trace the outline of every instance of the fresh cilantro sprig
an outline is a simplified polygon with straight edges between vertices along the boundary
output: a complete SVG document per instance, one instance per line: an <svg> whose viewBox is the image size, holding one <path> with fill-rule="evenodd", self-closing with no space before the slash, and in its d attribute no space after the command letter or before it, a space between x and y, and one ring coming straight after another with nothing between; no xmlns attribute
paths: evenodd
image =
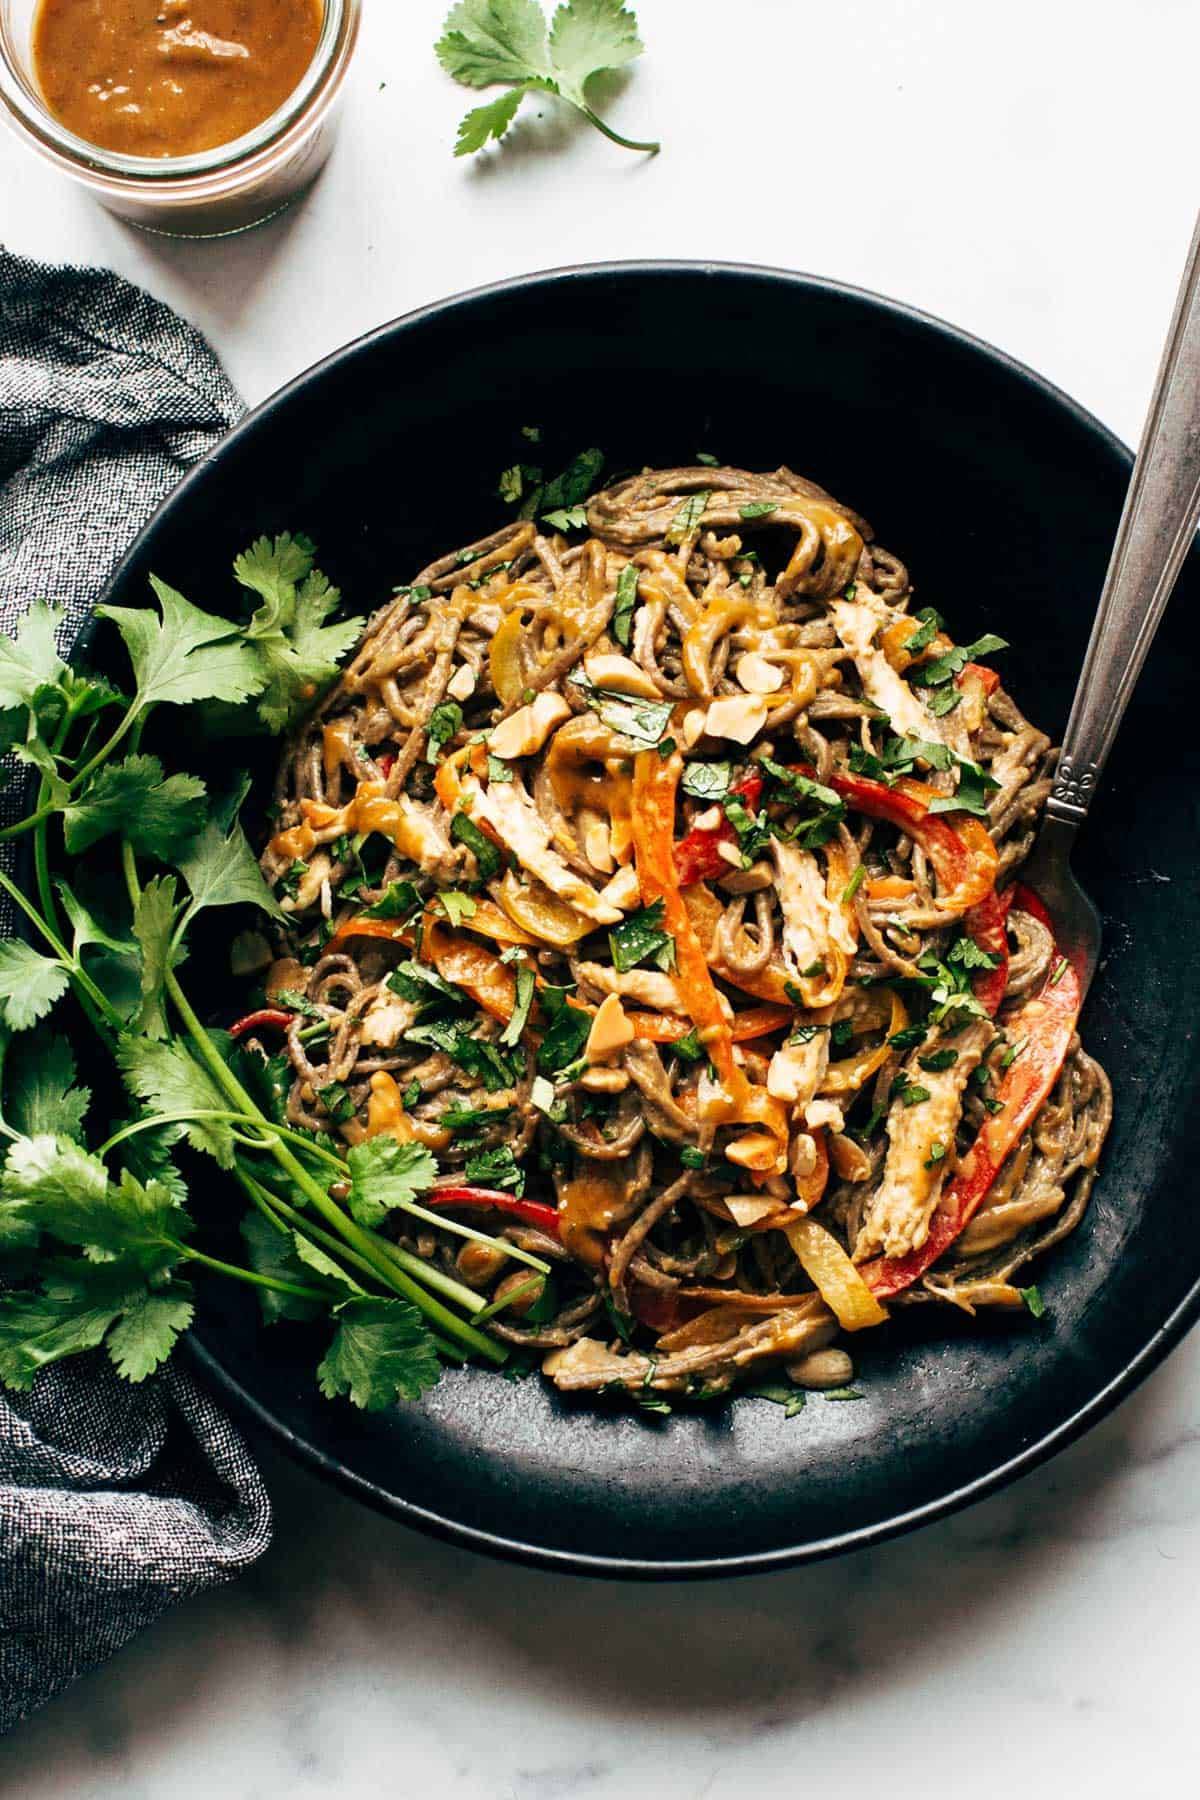
<svg viewBox="0 0 1200 1800"><path fill-rule="evenodd" d="M538 0L459 0L448 15L435 52L444 70L462 84L477 89L504 84L508 91L467 113L459 124L455 156L471 154L505 135L527 93L548 93L567 101L612 142L633 150L657 153L659 143L631 140L619 134L594 111L585 94L594 75L626 65L643 52L635 17L619 0L568 0L556 9L549 30Z"/></svg>
<svg viewBox="0 0 1200 1800"><path fill-rule="evenodd" d="M60 613L36 606L11 637L0 637L0 736L39 776L34 808L0 835L34 834L34 880L26 892L0 868L0 886L29 923L30 937L0 944L0 1379L24 1389L48 1363L103 1346L120 1374L139 1382L159 1367L192 1318L191 1266L253 1286L267 1318L325 1319L331 1340L317 1375L324 1391L369 1407L415 1397L436 1379L441 1354L503 1363L508 1353L471 1323L483 1304L470 1288L392 1242L378 1230L393 1208L414 1208L436 1174L429 1151L385 1136L345 1152L338 1137L290 1124L288 1059L256 1057L202 1024L181 983L197 919L233 905L280 917L238 818L248 783L222 794L142 746L157 709L199 707L235 730L283 729L311 704L361 630L358 621L333 618L339 597L314 567L309 542L286 535L260 540L236 562L236 579L258 602L243 620L204 612L164 582L152 581L153 605L103 609L129 654L128 693L65 662L57 647ZM85 1142L92 1095L78 1080L71 1036L44 1023L74 991L129 1096L130 1114L98 1148ZM180 1155L207 1157L236 1179L253 1207L241 1226L246 1262L224 1261L205 1250ZM491 1087L512 1087L526 1058L435 1019L468 1071ZM395 971L416 988L424 1013L457 1009L459 993L415 961ZM316 1094L331 1133L356 1112L357 1099L333 1081ZM375 904L381 916L410 916L422 903L412 883L394 883ZM447 916L464 917L476 902L452 891L441 898ZM518 1012L528 1017L534 977L517 973ZM302 865L279 885L289 894L306 871ZM313 1010L301 994L289 996L290 1011ZM176 726L164 741L190 741ZM69 879L53 870L70 858Z"/></svg>

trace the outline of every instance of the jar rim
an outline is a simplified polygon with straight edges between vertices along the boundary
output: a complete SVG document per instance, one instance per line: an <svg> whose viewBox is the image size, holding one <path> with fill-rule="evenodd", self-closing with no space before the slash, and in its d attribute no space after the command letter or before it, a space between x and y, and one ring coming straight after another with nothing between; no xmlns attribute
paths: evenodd
<svg viewBox="0 0 1200 1800"><path fill-rule="evenodd" d="M6 5L0 0L0 100L6 104L11 122L35 140L36 145L80 172L142 190L167 190L208 186L206 178L223 177L275 152L297 124L303 123L333 77L340 77L356 38L360 0L324 0L321 32L311 60L300 82L276 109L251 130L224 144L184 156L151 157L118 153L92 143L66 128L55 118L13 51Z"/></svg>

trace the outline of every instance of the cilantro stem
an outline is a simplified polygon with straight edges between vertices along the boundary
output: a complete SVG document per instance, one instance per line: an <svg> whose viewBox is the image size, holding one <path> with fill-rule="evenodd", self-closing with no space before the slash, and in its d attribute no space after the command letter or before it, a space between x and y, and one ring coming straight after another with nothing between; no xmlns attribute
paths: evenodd
<svg viewBox="0 0 1200 1800"><path fill-rule="evenodd" d="M549 1274L549 1264L535 1255L506 1240L501 1241L484 1232L426 1208L414 1201L399 1202L399 1209L452 1234L491 1246L500 1246L511 1259L525 1264L542 1274Z"/></svg>
<svg viewBox="0 0 1200 1800"><path fill-rule="evenodd" d="M331 1153L298 1132L269 1119L249 1118L241 1111L213 1109L190 1109L157 1114L128 1124L108 1139L96 1153L102 1157L121 1142L139 1133L168 1124L206 1121L250 1124L256 1130L265 1130L297 1144L307 1151L326 1160L344 1179L348 1174L348 1166ZM265 1150L270 1146L260 1141L247 1141L249 1147Z"/></svg>
<svg viewBox="0 0 1200 1800"><path fill-rule="evenodd" d="M80 770L75 773L68 785L73 792L109 758L128 733L136 721L140 720L143 727L146 716L139 701L135 700L119 725L106 741Z"/></svg>
<svg viewBox="0 0 1200 1800"><path fill-rule="evenodd" d="M265 1288L328 1305L331 1297L329 1288L320 1289L259 1273L237 1265L230 1264L191 1247L179 1246L184 1258L225 1276Z"/></svg>
<svg viewBox="0 0 1200 1800"><path fill-rule="evenodd" d="M0 842L8 841L29 831L52 817L59 809L53 805L44 807L39 806L38 810L13 824L0 829Z"/></svg>
<svg viewBox="0 0 1200 1800"><path fill-rule="evenodd" d="M607 138L619 146L656 155L661 149L660 141L648 142L628 139L618 133L587 105L581 105L579 109L589 121L594 126Z"/></svg>
<svg viewBox="0 0 1200 1800"><path fill-rule="evenodd" d="M120 1030L122 1022L111 1004L32 904L4 871L0 869L0 887L29 919L43 936L73 980L86 992L114 1030Z"/></svg>
<svg viewBox="0 0 1200 1800"><path fill-rule="evenodd" d="M34 817L35 822L34 851L35 874L40 902L45 919L57 930L59 922L50 875L48 845L48 828L44 811L49 801L50 785L48 776L43 773L39 784ZM50 746L51 756L56 756L62 749L75 718L79 702L69 702Z"/></svg>
<svg viewBox="0 0 1200 1800"><path fill-rule="evenodd" d="M410 1300L449 1335L495 1363L505 1362L508 1352L495 1341L474 1330L445 1307L411 1277L399 1263L402 1257L416 1267L422 1281L434 1285L431 1278L441 1272L376 1239L347 1215L308 1172L286 1143L275 1137L269 1149L285 1172L338 1234L367 1261L386 1285ZM255 1102L222 1058L184 994L173 971L166 976L166 989L197 1049L218 1084L253 1120L265 1119ZM136 885L136 870L131 877Z"/></svg>
<svg viewBox="0 0 1200 1800"><path fill-rule="evenodd" d="M531 1276L504 1295L488 1304L476 1316L475 1322L478 1324L490 1319L509 1307L516 1301L537 1292L539 1283L537 1277Z"/></svg>

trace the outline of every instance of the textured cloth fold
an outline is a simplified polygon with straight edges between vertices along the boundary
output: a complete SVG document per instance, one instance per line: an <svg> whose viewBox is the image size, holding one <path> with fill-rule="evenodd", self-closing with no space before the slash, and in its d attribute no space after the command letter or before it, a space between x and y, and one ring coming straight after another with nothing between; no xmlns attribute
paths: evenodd
<svg viewBox="0 0 1200 1800"><path fill-rule="evenodd" d="M263 1484L242 1438L186 1370L178 1366L135 1388L120 1380L104 1357L96 1355L43 1370L29 1396L0 1393L0 1731L7 1729L177 1601L231 1577L256 1559L270 1540L270 1510ZM169 309L108 271L43 267L0 250L0 629L10 631L33 600L47 598L66 608L65 644L73 639L117 564L155 506L240 414L243 405L204 340ZM0 796L0 823L21 815L22 783L12 782Z"/></svg>

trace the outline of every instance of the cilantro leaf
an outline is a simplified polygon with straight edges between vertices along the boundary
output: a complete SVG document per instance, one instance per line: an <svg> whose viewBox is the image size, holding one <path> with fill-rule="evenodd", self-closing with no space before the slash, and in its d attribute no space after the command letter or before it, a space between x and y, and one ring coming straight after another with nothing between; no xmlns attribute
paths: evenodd
<svg viewBox="0 0 1200 1800"><path fill-rule="evenodd" d="M508 1188L518 1195L524 1193L525 1173L516 1159L511 1145L505 1144L489 1149L479 1151L467 1158L464 1168L464 1173L468 1181L500 1189Z"/></svg>
<svg viewBox="0 0 1200 1800"><path fill-rule="evenodd" d="M910 672L909 679L913 685L923 687L939 687L949 682L962 671L966 663L1009 647L1008 642L994 634L988 632L971 644L954 646L950 651Z"/></svg>
<svg viewBox="0 0 1200 1800"><path fill-rule="evenodd" d="M325 1279L336 1282L341 1289L356 1293L363 1291L341 1266L317 1245L297 1230L291 1234L296 1257L303 1268L313 1271Z"/></svg>
<svg viewBox="0 0 1200 1800"><path fill-rule="evenodd" d="M10 939L0 942L0 1022L13 1031L23 1031L45 1016L66 991L69 979L67 968L57 959L45 956L21 939Z"/></svg>
<svg viewBox="0 0 1200 1800"><path fill-rule="evenodd" d="M657 955L673 942L670 934L662 929L664 902L659 900L628 914L624 920L608 933L614 969L620 974L636 967L638 963Z"/></svg>
<svg viewBox="0 0 1200 1800"><path fill-rule="evenodd" d="M54 1263L47 1268L40 1293L16 1291L0 1294L0 1381L15 1391L28 1391L41 1367L99 1346L112 1324L147 1294L141 1272L123 1261L95 1263L79 1259Z"/></svg>
<svg viewBox="0 0 1200 1800"><path fill-rule="evenodd" d="M254 905L272 918L283 919L285 915L267 885L240 824L224 822L217 809L203 829L173 861L186 880L191 896L184 918L184 930L190 927L196 916L206 908L238 904Z"/></svg>
<svg viewBox="0 0 1200 1800"><path fill-rule="evenodd" d="M134 911L133 932L141 952L141 1006L136 1022L136 1029L154 1038L165 1038L169 1033L164 1002L164 985L168 972L181 958L180 952L172 950L172 935L177 916L176 881L174 876L154 877L142 889Z"/></svg>
<svg viewBox="0 0 1200 1800"><path fill-rule="evenodd" d="M4 1203L25 1220L63 1243L83 1249L96 1260L121 1255L137 1264L148 1277L159 1276L178 1261L181 1240L189 1234L192 1222L174 1194L156 1180L143 1184L126 1170L114 1184L100 1159L70 1139L57 1139L45 1134L33 1139L20 1139L11 1146L4 1171L2 1189Z"/></svg>
<svg viewBox="0 0 1200 1800"><path fill-rule="evenodd" d="M461 728L463 720L462 708L456 701L443 701L433 708L426 726L428 741L426 760L431 763L435 763L441 746L450 741Z"/></svg>
<svg viewBox="0 0 1200 1800"><path fill-rule="evenodd" d="M699 528L710 496L709 490L699 490L684 499L669 525L664 541L669 546L679 546L689 534Z"/></svg>
<svg viewBox="0 0 1200 1800"><path fill-rule="evenodd" d="M486 881L499 872L503 861L502 853L480 827L464 813L460 812L454 815L451 822L450 836L453 841L463 844L475 857L480 877Z"/></svg>
<svg viewBox="0 0 1200 1800"><path fill-rule="evenodd" d="M672 701L653 702L595 687L587 677L578 673L568 677L587 703L610 730L627 738L639 747L653 748L658 746L666 734L674 706Z"/></svg>
<svg viewBox="0 0 1200 1800"><path fill-rule="evenodd" d="M456 928L475 915L477 908L477 901L471 895L460 890L450 889L440 891L435 897L451 926Z"/></svg>
<svg viewBox="0 0 1200 1800"><path fill-rule="evenodd" d="M512 84L512 92L491 105L475 109L460 123L456 155L481 148L489 137L501 138L526 92L541 91L556 94L574 106L609 139L625 147L655 152L659 145L625 139L599 118L586 101L585 90L595 74L624 65L642 53L634 16L617 0L568 0L557 8L548 39L545 20L537 0L459 0L448 16L435 52L444 69L464 85L479 88L498 83Z"/></svg>
<svg viewBox="0 0 1200 1800"><path fill-rule="evenodd" d="M532 74L549 75L549 59L544 17L536 0L459 0L447 17L436 53L444 69L462 84L482 89L499 82L523 82Z"/></svg>
<svg viewBox="0 0 1200 1800"><path fill-rule="evenodd" d="M76 1062L67 1038L41 1030L22 1041L20 1057L14 1057L6 1071L4 1115L15 1130L28 1138L46 1134L79 1140L82 1136L82 1124L90 1102L91 1089L76 1086Z"/></svg>
<svg viewBox="0 0 1200 1800"><path fill-rule="evenodd" d="M67 666L57 652L56 634L65 617L65 611L36 601L21 620L13 636L0 635L0 709L33 708L43 688L55 686L67 672Z"/></svg>
<svg viewBox="0 0 1200 1800"><path fill-rule="evenodd" d="M353 1404L367 1410L380 1410L399 1400L415 1400L439 1381L440 1365L435 1343L416 1308L404 1299L354 1297L335 1309L338 1330L317 1372L320 1388L328 1399L347 1394Z"/></svg>
<svg viewBox="0 0 1200 1800"><path fill-rule="evenodd" d="M227 1098L212 1076L180 1042L160 1042L148 1038L125 1036L118 1041L115 1058L129 1093L161 1113L229 1110ZM235 1158L231 1127L223 1121L197 1120L184 1124L185 1134L191 1146L212 1156L222 1168L232 1167Z"/></svg>
<svg viewBox="0 0 1200 1800"><path fill-rule="evenodd" d="M639 571L630 563L622 567L618 580L611 627L614 638L624 648L628 648L631 642L633 618L638 598Z"/></svg>
<svg viewBox="0 0 1200 1800"><path fill-rule="evenodd" d="M256 710L269 731L281 735L307 711L316 697L335 678L341 658L359 641L365 620L356 617L331 624L326 622L339 605L340 593L313 564L314 547L307 538L284 533L271 540L262 536L234 560L235 580L263 599L246 628L262 675Z"/></svg>
<svg viewBox="0 0 1200 1800"><path fill-rule="evenodd" d="M533 969L526 963L517 968L515 979L516 985L515 1002L513 1014L500 1035L499 1042L506 1047L517 1047L528 1020L534 995L535 981Z"/></svg>
<svg viewBox="0 0 1200 1800"><path fill-rule="evenodd" d="M194 1312L190 1289L180 1282L172 1282L167 1289L148 1292L132 1300L125 1308L121 1318L108 1333L105 1347L119 1375L137 1384L155 1371L170 1355L179 1336L189 1328Z"/></svg>
<svg viewBox="0 0 1200 1800"><path fill-rule="evenodd" d="M64 812L64 835L67 851L76 856L115 832L123 833L136 851L170 861L203 825L204 782L186 773L165 777L162 764L156 756L138 753L102 767L87 788L67 805Z"/></svg>
<svg viewBox="0 0 1200 1800"><path fill-rule="evenodd" d="M245 642L236 623L202 611L152 574L150 581L162 615L157 618L153 608L97 607L97 615L114 621L125 643L133 668L137 685L129 716L134 716L150 705L164 703L183 704L206 699L239 702L259 691L265 678L254 649Z"/></svg>
<svg viewBox="0 0 1200 1800"><path fill-rule="evenodd" d="M579 1058L590 1031L593 1016L583 1009L569 1005L562 989L547 988L542 990L541 1005L551 1021L537 1052L537 1067L544 1075L553 1075L567 1068Z"/></svg>
<svg viewBox="0 0 1200 1800"><path fill-rule="evenodd" d="M682 791L695 799L706 800L723 799L728 792L733 778L733 766L729 761L711 762L696 761L686 765L681 782Z"/></svg>
<svg viewBox="0 0 1200 1800"><path fill-rule="evenodd" d="M556 529L564 532L572 530L585 528L587 524L587 514L586 507L580 505L567 508L560 508L543 514L544 521Z"/></svg>
<svg viewBox="0 0 1200 1800"><path fill-rule="evenodd" d="M399 1143L393 1139L381 1136L351 1148L346 1156L352 1176L348 1207L358 1223L369 1228L377 1226L392 1209L413 1200L431 1187L437 1173L437 1164L430 1151L418 1143Z"/></svg>
<svg viewBox="0 0 1200 1800"><path fill-rule="evenodd" d="M364 917L386 919L402 918L419 908L421 901L419 892L411 881L403 880L396 882L390 882L384 892L376 902L364 909Z"/></svg>
<svg viewBox="0 0 1200 1800"><path fill-rule="evenodd" d="M785 1420L793 1417L803 1410L806 1400L805 1392L785 1382L770 1382L764 1381L743 1389L744 1394L749 1397L758 1397L783 1407Z"/></svg>

